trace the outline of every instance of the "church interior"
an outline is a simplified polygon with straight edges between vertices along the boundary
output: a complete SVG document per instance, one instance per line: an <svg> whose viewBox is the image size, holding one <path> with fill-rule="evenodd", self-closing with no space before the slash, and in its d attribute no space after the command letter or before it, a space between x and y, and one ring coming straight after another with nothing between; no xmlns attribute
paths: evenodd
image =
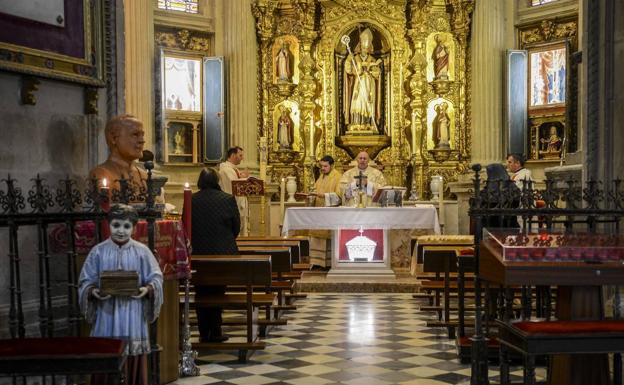
<svg viewBox="0 0 624 385"><path fill-rule="evenodd" d="M624 108L624 0L45 0L0 1L0 251L0 384L244 384L583 385L622 384L624 248L624 155Z"/></svg>

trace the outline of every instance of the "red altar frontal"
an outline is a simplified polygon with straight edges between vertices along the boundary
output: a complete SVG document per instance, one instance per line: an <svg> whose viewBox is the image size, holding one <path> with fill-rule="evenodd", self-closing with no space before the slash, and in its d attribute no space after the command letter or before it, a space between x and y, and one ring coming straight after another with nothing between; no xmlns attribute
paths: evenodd
<svg viewBox="0 0 624 385"><path fill-rule="evenodd" d="M155 252L165 279L177 279L185 277L190 268L190 246L181 221L177 220L160 220L155 222ZM96 223L92 221L76 222L75 231L76 254L87 254L96 243ZM62 224L52 229L49 235L52 252L59 253L66 252L68 247L67 240L67 227ZM147 245L148 241L148 229L146 221L139 221L136 226L132 238Z"/></svg>

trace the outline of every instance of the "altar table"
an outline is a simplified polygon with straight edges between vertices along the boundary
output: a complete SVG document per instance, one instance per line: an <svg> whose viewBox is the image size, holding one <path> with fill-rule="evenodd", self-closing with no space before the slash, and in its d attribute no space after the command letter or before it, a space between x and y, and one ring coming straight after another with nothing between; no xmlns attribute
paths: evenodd
<svg viewBox="0 0 624 385"><path fill-rule="evenodd" d="M410 260L410 238L414 233L425 234L440 234L440 227L437 212L433 205L418 205L414 207L374 207L364 208L342 207L293 207L286 210L282 231L283 236L294 230L332 230L337 231L347 229L372 229L393 230L390 236L390 252L392 268L409 268Z"/></svg>

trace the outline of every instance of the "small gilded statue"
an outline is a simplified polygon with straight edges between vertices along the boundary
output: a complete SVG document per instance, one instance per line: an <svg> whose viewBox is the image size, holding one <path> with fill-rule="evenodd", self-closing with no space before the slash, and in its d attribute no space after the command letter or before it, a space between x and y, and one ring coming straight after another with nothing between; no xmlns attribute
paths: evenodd
<svg viewBox="0 0 624 385"><path fill-rule="evenodd" d="M277 125L277 139L279 146L279 150L291 150L294 139L294 123L290 116L291 110L290 108L281 105L280 110L281 114L278 120Z"/></svg>
<svg viewBox="0 0 624 385"><path fill-rule="evenodd" d="M434 107L436 112L436 115L432 123L432 137L434 144L434 149L449 149L450 147L449 140L450 142L450 131L451 121L449 116L447 112L448 108L448 102L442 102Z"/></svg>
<svg viewBox="0 0 624 385"><path fill-rule="evenodd" d="M289 44L287 41L283 41L281 47L276 56L275 63L276 61L276 75L279 82L291 82L293 74L291 68L292 54L290 53Z"/></svg>
<svg viewBox="0 0 624 385"><path fill-rule="evenodd" d="M443 37L439 34L435 35L436 46L432 53L432 57L434 68L434 80L448 80L449 56L449 52L447 47L444 43Z"/></svg>
<svg viewBox="0 0 624 385"><path fill-rule="evenodd" d="M561 153L562 141L557 132L557 127L552 125L549 130L549 136L540 139L541 149L539 152L544 159L548 159L559 158Z"/></svg>

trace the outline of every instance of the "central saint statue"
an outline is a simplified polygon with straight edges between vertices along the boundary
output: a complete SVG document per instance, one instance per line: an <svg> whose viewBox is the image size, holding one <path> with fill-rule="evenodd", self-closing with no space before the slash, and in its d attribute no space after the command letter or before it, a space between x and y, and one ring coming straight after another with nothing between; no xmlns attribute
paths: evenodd
<svg viewBox="0 0 624 385"><path fill-rule="evenodd" d="M381 115L381 79L382 73L381 60L372 56L373 48L373 33L367 28L360 33L358 44L352 54L350 50L344 64L344 85L343 89L344 107L344 117L348 132L367 131L379 131L378 125Z"/></svg>

